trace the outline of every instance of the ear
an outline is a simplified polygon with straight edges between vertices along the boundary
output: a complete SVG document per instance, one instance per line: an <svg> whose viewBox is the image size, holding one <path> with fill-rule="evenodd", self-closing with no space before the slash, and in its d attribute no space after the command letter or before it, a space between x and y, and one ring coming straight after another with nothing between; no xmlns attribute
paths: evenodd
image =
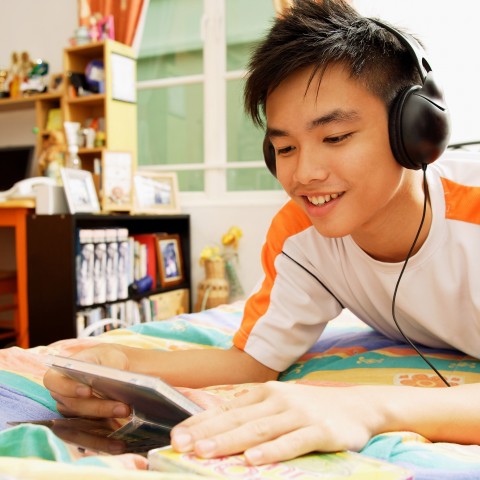
<svg viewBox="0 0 480 480"><path fill-rule="evenodd" d="M274 177L276 177L276 159L275 152L274 148L267 135L265 135L263 142L263 150L264 160L267 167Z"/></svg>

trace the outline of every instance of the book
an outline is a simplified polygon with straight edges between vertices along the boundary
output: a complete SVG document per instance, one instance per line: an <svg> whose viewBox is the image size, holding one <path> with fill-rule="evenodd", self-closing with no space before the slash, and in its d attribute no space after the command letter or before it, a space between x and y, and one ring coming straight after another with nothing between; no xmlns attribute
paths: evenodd
<svg viewBox="0 0 480 480"><path fill-rule="evenodd" d="M152 279L152 285L154 289L157 284L157 268L156 245L157 239L156 234L152 233L148 233L146 234L136 234L132 235L133 239L141 244L145 246L146 252L146 259L144 260L146 263L146 272L140 276L137 280L148 274Z"/></svg>
<svg viewBox="0 0 480 480"><path fill-rule="evenodd" d="M322 478L332 480L376 480L413 480L413 474L405 468L357 453L348 451L333 453L312 453L287 461L257 466L252 466L247 464L243 455L236 455L213 459L204 459L197 457L192 453L177 453L169 446L150 450L148 454L149 469L157 471L204 476L211 478L246 479L250 480L263 479L281 479L310 480Z"/></svg>
<svg viewBox="0 0 480 480"><path fill-rule="evenodd" d="M107 262L107 247L105 241L105 229L92 229L94 248L94 303L101 304L106 302L106 284L107 280L106 276Z"/></svg>
<svg viewBox="0 0 480 480"><path fill-rule="evenodd" d="M60 108L52 108L48 111L46 124L44 129L49 132L54 131L62 131L63 129L62 113Z"/></svg>
<svg viewBox="0 0 480 480"><path fill-rule="evenodd" d="M129 274L129 249L130 247L128 239L128 229L124 228L117 229L118 249L118 274L117 295L118 299L124 299L128 298Z"/></svg>
<svg viewBox="0 0 480 480"><path fill-rule="evenodd" d="M113 228L107 228L105 231L105 238L107 250L106 253L107 258L106 269L106 301L116 301L118 298L118 244L117 229Z"/></svg>
<svg viewBox="0 0 480 480"><path fill-rule="evenodd" d="M77 291L77 304L81 306L91 306L94 302L94 253L93 230L87 229L80 229L78 232L78 245L76 257L76 269Z"/></svg>

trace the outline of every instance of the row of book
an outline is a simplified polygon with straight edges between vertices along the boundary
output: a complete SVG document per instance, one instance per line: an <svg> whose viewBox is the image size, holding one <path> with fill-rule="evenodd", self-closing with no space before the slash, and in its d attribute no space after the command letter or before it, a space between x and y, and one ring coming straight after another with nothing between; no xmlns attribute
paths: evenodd
<svg viewBox="0 0 480 480"><path fill-rule="evenodd" d="M117 328L125 328L134 325L147 322L165 320L177 315L189 312L190 308L190 296L189 289L179 289L171 291L155 294L143 298L137 301L133 300L128 300L80 310L76 313L76 321L77 337L82 337L96 335Z"/></svg>
<svg viewBox="0 0 480 480"><path fill-rule="evenodd" d="M130 235L127 228L106 228L104 229L78 229L78 244L76 260L77 294L77 305L82 306L96 305L128 299L129 295L129 286L135 285L142 291L146 291L156 288L158 280L158 267L156 259L156 237L165 234L138 234Z"/></svg>

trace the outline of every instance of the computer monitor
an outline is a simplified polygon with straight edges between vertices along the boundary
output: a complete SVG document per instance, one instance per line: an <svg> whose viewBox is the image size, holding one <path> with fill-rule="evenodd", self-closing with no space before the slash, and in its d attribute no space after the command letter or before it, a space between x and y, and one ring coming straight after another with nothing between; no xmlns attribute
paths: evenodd
<svg viewBox="0 0 480 480"><path fill-rule="evenodd" d="M30 145L24 146L8 146L0 147L0 191L5 191L9 189L17 182L30 177L32 173L32 169L34 157L34 146Z"/></svg>

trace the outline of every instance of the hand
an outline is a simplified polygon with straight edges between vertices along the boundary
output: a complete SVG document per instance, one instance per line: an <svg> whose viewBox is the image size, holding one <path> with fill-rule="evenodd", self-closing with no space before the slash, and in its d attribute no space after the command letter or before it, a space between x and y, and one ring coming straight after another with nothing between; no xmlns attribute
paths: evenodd
<svg viewBox="0 0 480 480"><path fill-rule="evenodd" d="M130 415L130 407L120 402L102 399L95 395L90 387L75 381L61 374L53 369L49 369L46 373L43 380L45 387L50 390L52 397L57 403L57 408L58 412L65 416L103 417L104 418L124 418ZM74 358L88 362L98 364L109 366L125 370L129 370L129 360L123 349L115 345L101 345L83 351L73 356Z"/></svg>
<svg viewBox="0 0 480 480"><path fill-rule="evenodd" d="M322 387L274 382L269 382L256 387L244 395L217 408L211 409L191 417L175 427L172 431L172 445L174 449L181 452L192 451L200 457L208 458L244 452L247 460L250 464L265 464L289 459L314 451L330 452L345 450L360 450L374 434L379 433L379 425L382 417L373 401L374 396L366 394L368 387Z"/></svg>

